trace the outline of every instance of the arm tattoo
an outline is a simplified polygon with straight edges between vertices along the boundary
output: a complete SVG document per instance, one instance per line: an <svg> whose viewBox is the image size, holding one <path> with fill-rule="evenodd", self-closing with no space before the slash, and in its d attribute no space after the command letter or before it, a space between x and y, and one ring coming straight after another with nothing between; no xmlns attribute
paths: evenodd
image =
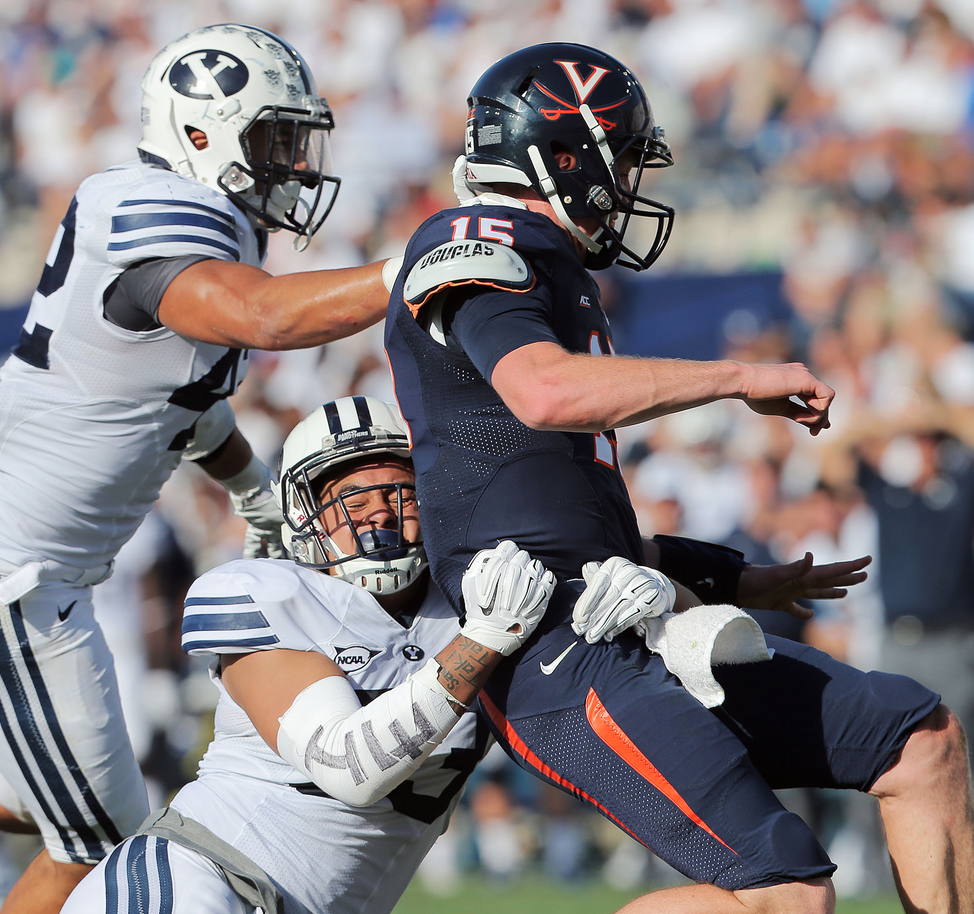
<svg viewBox="0 0 974 914"><path fill-rule="evenodd" d="M494 653L477 642L470 639L458 633L447 649L437 658L440 665L439 680L452 695L465 687L479 691L484 684L495 660Z"/></svg>

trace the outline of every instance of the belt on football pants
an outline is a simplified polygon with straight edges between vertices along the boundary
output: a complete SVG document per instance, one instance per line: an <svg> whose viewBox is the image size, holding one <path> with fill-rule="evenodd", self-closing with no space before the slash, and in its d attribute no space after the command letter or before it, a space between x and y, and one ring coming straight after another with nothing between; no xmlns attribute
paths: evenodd
<svg viewBox="0 0 974 914"><path fill-rule="evenodd" d="M284 903L282 895L266 873L246 855L214 834L202 824L183 815L170 806L162 810L154 812L142 823L137 834L164 838L202 855L215 864L221 871L230 886L247 904L260 908L267 914L284 914Z"/></svg>

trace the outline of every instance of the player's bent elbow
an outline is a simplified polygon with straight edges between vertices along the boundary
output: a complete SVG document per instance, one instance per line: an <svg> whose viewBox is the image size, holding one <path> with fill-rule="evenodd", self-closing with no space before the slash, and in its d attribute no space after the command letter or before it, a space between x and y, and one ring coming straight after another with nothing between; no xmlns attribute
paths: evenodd
<svg viewBox="0 0 974 914"><path fill-rule="evenodd" d="M592 414L590 383L586 373L578 370L578 359L583 358L587 368L589 356L569 355L551 344L537 343L515 351L499 361L490 378L490 383L516 418L531 429L542 431L598 432L610 427L604 424L604 416Z"/></svg>
<svg viewBox="0 0 974 914"><path fill-rule="evenodd" d="M366 808L372 806L388 794L389 789L370 789L368 784L364 784L357 788L347 784L340 789L328 790L319 783L318 786L336 800L354 808Z"/></svg>
<svg viewBox="0 0 974 914"><path fill-rule="evenodd" d="M541 431L555 430L561 427L559 423L563 418L562 397L556 385L546 381L543 376L536 376L528 380L517 378L499 378L496 369L491 382L507 407L519 421L530 428Z"/></svg>
<svg viewBox="0 0 974 914"><path fill-rule="evenodd" d="M460 718L448 699L433 691L424 682L436 673L423 669L363 707L352 686L344 676L326 676L303 689L280 718L276 741L277 750L282 759L309 779L329 796L352 807L371 806L412 775Z"/></svg>
<svg viewBox="0 0 974 914"><path fill-rule="evenodd" d="M547 414L533 403L513 404L505 401L507 406L518 420L526 426L532 429L540 431L547 431L552 429L548 424Z"/></svg>

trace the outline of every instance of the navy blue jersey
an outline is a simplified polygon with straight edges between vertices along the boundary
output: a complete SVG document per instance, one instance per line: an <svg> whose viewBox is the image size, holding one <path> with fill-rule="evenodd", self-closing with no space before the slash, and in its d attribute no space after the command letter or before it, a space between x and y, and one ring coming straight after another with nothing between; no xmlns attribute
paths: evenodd
<svg viewBox="0 0 974 914"><path fill-rule="evenodd" d="M595 808L690 878L738 891L829 876L835 868L808 827L779 804L772 787L870 787L898 755L917 723L936 706L939 697L906 678L859 672L803 645L777 640L772 661L717 668L728 699L719 709L704 709L636 636L626 632L610 643L587 644L567 624L581 581L557 587L542 622L523 648L500 664L478 699L496 738L519 765ZM533 431L515 419L488 383L494 367L507 353L532 342L554 340L571 352L611 353L608 325L594 283L578 261L567 233L543 216L507 207L480 204L442 212L422 226L410 243L386 324L386 340L401 409L411 429L424 536L434 576L456 608L460 607L460 577L473 552L510 537L563 579L578 577L583 563L619 554L638 561L642 555L638 528L616 461L614 436ZM661 555L696 582L712 560L740 573L739 558L720 558L720 550L667 542ZM724 573L736 590L736 574Z"/></svg>
<svg viewBox="0 0 974 914"><path fill-rule="evenodd" d="M534 341L551 340L572 352L609 355L613 353L608 322L600 304L598 287L579 261L568 233L545 216L507 206L477 205L443 211L424 223L412 238L392 297L386 327L386 345L394 377L397 400L410 429L424 537L434 578L456 607L460 607L460 578L474 552L511 538L562 579L580 576L583 563L620 555L642 562L641 537L619 466L614 432L583 434L532 430L515 418L488 382L494 365L507 353ZM403 296L411 269L426 258L464 257L486 245L496 250L504 244L523 257L530 271L522 283L505 285L469 279L437 286L424 300L410 304ZM433 309L444 318L439 342L425 329Z"/></svg>

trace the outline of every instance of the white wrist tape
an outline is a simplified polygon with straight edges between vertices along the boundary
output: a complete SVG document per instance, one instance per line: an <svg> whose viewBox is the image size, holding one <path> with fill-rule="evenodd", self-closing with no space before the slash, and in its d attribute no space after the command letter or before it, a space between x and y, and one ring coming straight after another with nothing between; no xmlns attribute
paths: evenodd
<svg viewBox="0 0 974 914"><path fill-rule="evenodd" d="M466 704L453 695L439 680L440 664L432 657L415 673L411 675L410 679L426 687L431 691L465 710L469 710L470 704Z"/></svg>
<svg viewBox="0 0 974 914"><path fill-rule="evenodd" d="M269 489L271 477L271 471L256 455L252 455L251 459L245 468L238 473L228 478L219 481L231 494L244 498L263 489Z"/></svg>
<svg viewBox="0 0 974 914"><path fill-rule="evenodd" d="M362 707L350 682L343 676L325 677L302 691L278 722L277 751L281 757L332 797L355 807L370 806L416 771L433 749L444 739L459 719L445 688L437 680L438 665L432 660L406 681Z"/></svg>
<svg viewBox="0 0 974 914"><path fill-rule="evenodd" d="M382 267L382 281L388 292L392 292L399 273L404 263L404 257L400 255L388 259Z"/></svg>

